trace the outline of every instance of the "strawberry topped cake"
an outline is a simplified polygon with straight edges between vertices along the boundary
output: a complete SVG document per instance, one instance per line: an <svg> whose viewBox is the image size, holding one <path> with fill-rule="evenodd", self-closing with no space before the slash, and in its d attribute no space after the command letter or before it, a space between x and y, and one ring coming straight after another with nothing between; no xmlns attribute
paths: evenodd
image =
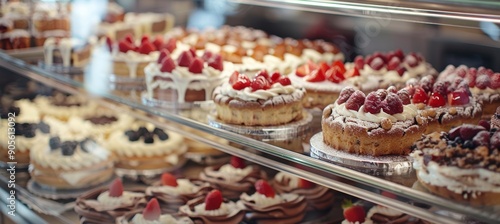
<svg viewBox="0 0 500 224"><path fill-rule="evenodd" d="M193 224L192 220L187 217L175 217L170 214L163 214L157 199L153 197L147 204L143 211L138 213L139 212L130 212L123 216L117 218L116 223L119 224L147 224L151 223L152 224L156 223L163 224Z"/></svg>
<svg viewBox="0 0 500 224"><path fill-rule="evenodd" d="M500 73L496 73L490 69L483 67L476 68L470 67L463 65L457 67L450 65L439 75L439 80L450 81L457 80L465 80L468 84L473 95L477 97L478 100L482 101L483 105L483 116L488 117L494 114L498 106L500 106Z"/></svg>
<svg viewBox="0 0 500 224"><path fill-rule="evenodd" d="M169 173L165 173L161 175L161 180L146 189L146 195L151 196L158 199L162 203L162 207L163 211L169 211L173 213L178 211L179 207L185 204L190 200L204 195L208 193L212 188L210 184L201 180L192 178L177 178Z"/></svg>
<svg viewBox="0 0 500 224"><path fill-rule="evenodd" d="M88 224L95 223L115 223L115 219L130 212L134 212L136 213L142 211L147 202L144 194L138 191L125 191L121 179L115 179L110 185L108 189L104 188L96 189L84 194L77 198L75 208L75 212L80 216L80 223Z"/></svg>
<svg viewBox="0 0 500 224"><path fill-rule="evenodd" d="M221 191L216 189L210 192L204 197L199 197L189 201L183 206L179 208L179 213L192 219L195 223L232 224L239 224L243 220L245 213L244 209L241 204L233 202L223 198Z"/></svg>
<svg viewBox="0 0 500 224"><path fill-rule="evenodd" d="M253 186L255 182L259 179L265 179L267 174L256 165L246 165L244 160L238 157L232 156L230 164L225 164L221 166L210 166L205 168L200 174L200 179L207 182L211 183L215 188L223 191L224 196L230 199L234 199L238 198L241 192L249 192L253 191Z"/></svg>
<svg viewBox="0 0 500 224"><path fill-rule="evenodd" d="M426 133L446 131L463 123L477 123L481 117L482 111L481 102L471 95L467 82L460 78L456 78L449 80L440 80L436 81L432 76L427 76L416 82L410 79L405 89L411 96L412 103L417 105L421 115L427 118L429 122Z"/></svg>
<svg viewBox="0 0 500 224"><path fill-rule="evenodd" d="M155 62L150 63L145 69L146 76L147 98L154 99L163 101L185 103L186 102L205 101L211 99L212 93L216 87L222 83L223 79L229 76L232 64L227 62L223 62L222 57L218 54L214 54L209 51L205 51L201 57L198 57L192 48L183 52L175 59L168 50L163 50Z"/></svg>
<svg viewBox="0 0 500 224"><path fill-rule="evenodd" d="M227 82L225 82L214 91L213 98L216 105L217 117L224 122L234 124L241 124L251 126L265 126L285 124L294 121L300 120L303 115L302 99L305 97L305 89L293 86L289 78L277 72L270 74L264 69L256 74L252 80L246 75L235 71L231 76Z"/></svg>
<svg viewBox="0 0 500 224"><path fill-rule="evenodd" d="M342 206L344 210L343 213L345 219L341 224L376 224L380 223L409 224L420 224L427 223L422 220L408 215L390 208L385 207L380 205L376 205L369 209L367 213L365 210L365 207L357 204L352 204L349 200L345 200Z"/></svg>
<svg viewBox="0 0 500 224"><path fill-rule="evenodd" d="M304 218L307 205L305 198L297 194L291 193L276 194L273 188L269 185L267 181L260 179L255 184L256 192L250 195L243 193L240 197L240 201L237 202L243 204L247 211L245 218L251 222L266 224L267 223L299 223Z"/></svg>
<svg viewBox="0 0 500 224"><path fill-rule="evenodd" d="M434 194L453 200L479 206L492 206L500 204L500 131L494 128L490 128L487 122L480 125L465 124L452 129L448 132L434 133L428 135L416 142L414 146L415 150L411 155L413 158L413 166L417 173L417 177L421 185Z"/></svg>
<svg viewBox="0 0 500 224"><path fill-rule="evenodd" d="M346 87L341 92L339 97L335 103L328 106L324 109L322 120L323 139L325 144L337 150L345 151L349 153L377 156L388 155L403 155L408 154L412 143L420 138L427 126L426 121L418 113L416 105L412 104L408 93L404 90L397 91L393 88L377 90L366 95L362 92L351 87Z"/></svg>

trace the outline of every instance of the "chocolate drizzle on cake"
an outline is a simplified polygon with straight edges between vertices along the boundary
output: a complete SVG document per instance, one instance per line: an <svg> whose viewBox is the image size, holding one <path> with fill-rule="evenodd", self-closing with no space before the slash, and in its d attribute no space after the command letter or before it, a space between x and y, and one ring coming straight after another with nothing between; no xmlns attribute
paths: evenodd
<svg viewBox="0 0 500 224"><path fill-rule="evenodd" d="M168 140L169 138L168 134L164 131L162 129L156 128L151 132L145 127L140 127L137 131L133 130L127 130L125 133L129 140L133 142L137 141L142 138L145 144L150 144L154 143L154 136L156 135L162 141Z"/></svg>

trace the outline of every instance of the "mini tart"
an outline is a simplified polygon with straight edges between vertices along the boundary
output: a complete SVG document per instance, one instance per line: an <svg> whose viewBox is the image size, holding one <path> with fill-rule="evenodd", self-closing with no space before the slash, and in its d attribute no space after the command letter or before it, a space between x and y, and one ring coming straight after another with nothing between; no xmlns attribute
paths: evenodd
<svg viewBox="0 0 500 224"><path fill-rule="evenodd" d="M205 198L206 197L202 196L189 201L184 205L179 208L179 214L186 216L192 219L195 223L232 224L240 224L246 214L243 208L240 204L224 199L219 209L213 210L205 210Z"/></svg>
<svg viewBox="0 0 500 224"><path fill-rule="evenodd" d="M178 102L180 103L210 100L214 89L218 86L228 77L233 68L232 63L227 62L223 62L221 56L217 54L213 54L208 51L200 57L196 56L188 49L184 51L178 56L174 58L174 54L163 56L157 60L160 62L152 62L145 68L147 93L148 98L171 102Z"/></svg>
<svg viewBox="0 0 500 224"><path fill-rule="evenodd" d="M237 76L236 80L232 83L226 82L215 90L213 95L213 99L216 105L217 117L224 122L234 124L252 126L264 126L279 125L288 123L302 119L303 113L302 101L305 95L305 90L302 88L297 88L291 84L290 80L285 84L277 82L266 81L267 89L250 87L251 83L257 82L257 78L250 82L248 77L242 74L235 72L232 76ZM247 85L243 88L234 88L245 76Z"/></svg>
<svg viewBox="0 0 500 224"><path fill-rule="evenodd" d="M491 70L483 67L475 68L462 65L455 67L452 65L448 65L444 71L440 73L439 80L455 80L453 79L465 80L468 84L472 93L478 100L482 102L483 117L488 118L495 113L496 109L500 106L500 73Z"/></svg>
<svg viewBox="0 0 500 224"><path fill-rule="evenodd" d="M148 187L145 192L147 196L157 198L161 205L162 211L167 211L171 213L174 213L178 211L179 207L186 204L189 200L206 195L212 188L210 184L201 180L192 178L187 178L183 179L181 178L177 180L178 186L167 186L163 185L159 182L153 184L153 186Z"/></svg>
<svg viewBox="0 0 500 224"><path fill-rule="evenodd" d="M128 213L137 213L142 211L147 202L144 194L142 190L130 191L124 191L120 197L110 197L108 189L99 188L88 192L77 198L75 207L75 211L80 217L80 222L85 224L104 223L115 223L116 218L126 215Z"/></svg>
<svg viewBox="0 0 500 224"><path fill-rule="evenodd" d="M393 104L389 100L389 96L400 109L397 114L390 111L394 109L385 110L380 108L378 113L374 113L366 112L367 102L362 91L345 88L336 102L326 107L323 112L322 121L322 125L323 137L325 144L335 149L355 154L378 156L387 155L405 155L410 152L410 148L413 142L419 139L426 129L427 125L426 121L417 112L416 106L407 102L403 106L401 98L394 93L382 90L368 94L367 98L371 95L378 96L380 91L385 92L387 98L375 104L381 106ZM354 103L354 96L361 98L359 103L356 103L357 110L348 109L352 99Z"/></svg>
<svg viewBox="0 0 500 224"><path fill-rule="evenodd" d="M151 124L147 124L142 126L138 124L134 124L130 130L120 130L113 132L105 142L106 148L112 152L117 158L116 168L136 170L146 170L163 169L178 165L182 160L187 148L183 141L183 137L176 133L170 132L167 133L160 129L156 128Z"/></svg>
<svg viewBox="0 0 500 224"><path fill-rule="evenodd" d="M500 201L500 154L499 150L500 146L500 133L495 129L488 130L483 127L475 125L463 125L453 129L449 133L443 132L430 134L415 143L415 150L411 155L413 158L413 166L416 171L419 182L428 190L434 194L456 201L470 204L476 206L487 206L498 205Z"/></svg>
<svg viewBox="0 0 500 224"><path fill-rule="evenodd" d="M66 96L59 94L52 97L45 97L41 96L37 97L34 101L42 116L43 117L48 115L59 119L65 121L74 116L85 116L94 113L97 107L97 104L82 98L82 97L72 95Z"/></svg>
<svg viewBox="0 0 500 224"><path fill-rule="evenodd" d="M274 176L273 186L277 193L283 194L288 193L304 196L307 203L307 211L324 211L332 207L335 199L334 195L334 191L328 188L318 185L310 183L313 186L309 188L303 188L299 186L300 178L288 174L283 172L279 172Z"/></svg>
<svg viewBox="0 0 500 224"><path fill-rule="evenodd" d="M436 80L431 76L427 76L416 82L410 81L406 89L411 93L411 101L416 104L421 116L427 118L428 122L428 127L426 133L448 131L452 128L464 123L477 124L482 115L482 102L470 93L467 83L459 77L454 77L453 79L433 81Z"/></svg>
<svg viewBox="0 0 500 224"><path fill-rule="evenodd" d="M114 159L109 152L90 139L84 139L65 136L52 136L49 141L30 151L30 155L32 168L30 172L32 179L39 184L58 189L77 189L95 186L107 181L114 175Z"/></svg>
<svg viewBox="0 0 500 224"><path fill-rule="evenodd" d="M247 211L246 218L249 221L261 224L282 223L299 223L304 218L307 205L305 197L297 194L276 194L273 198L267 197L264 195L257 192L251 195L244 193L240 196L240 201L237 202L244 205Z"/></svg>
<svg viewBox="0 0 500 224"><path fill-rule="evenodd" d="M206 167L199 175L201 180L211 183L216 189L220 189L224 197L231 199L236 199L240 196L241 192L250 192L254 190L254 184L257 180L262 179L266 179L266 173L257 166L253 165L247 166L243 169L234 167L230 164L224 164L226 165L212 166Z"/></svg>

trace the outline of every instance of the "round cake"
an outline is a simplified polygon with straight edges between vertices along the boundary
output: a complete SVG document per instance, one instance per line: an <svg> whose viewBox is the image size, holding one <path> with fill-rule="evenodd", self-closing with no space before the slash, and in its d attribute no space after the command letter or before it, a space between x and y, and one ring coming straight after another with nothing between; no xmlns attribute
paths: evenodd
<svg viewBox="0 0 500 224"><path fill-rule="evenodd" d="M403 90L396 92L394 88L387 90L382 89L370 93L365 97L364 93L351 87L347 87L342 90L339 97L335 103L328 106L324 109L322 120L323 139L325 143L335 149L356 154L377 156L388 155L405 155L410 152L410 148L413 142L419 139L426 129L427 125L426 121L418 115L416 106L410 103L409 95Z"/></svg>
<svg viewBox="0 0 500 224"><path fill-rule="evenodd" d="M84 98L80 96L73 95L67 96L63 94L57 94L51 97L38 96L34 101L41 114L42 117L49 116L57 118L64 121L68 120L70 117L85 116L93 113L97 108L97 104Z"/></svg>
<svg viewBox="0 0 500 224"><path fill-rule="evenodd" d="M434 133L428 135L416 142L414 146L415 150L411 155L414 159L413 166L417 173L417 177L421 185L431 192L442 197L455 201L466 203L477 206L489 206L500 205L500 131L479 125L465 124L452 129L448 132Z"/></svg>
<svg viewBox="0 0 500 224"><path fill-rule="evenodd" d="M246 75L235 72L231 75L229 81L224 83L214 91L213 98L216 105L217 117L225 123L253 126L265 126L285 124L291 122L302 119L303 113L302 101L306 91L302 88L296 88L287 77L277 73L269 75L267 71L263 70L256 75L252 80Z"/></svg>

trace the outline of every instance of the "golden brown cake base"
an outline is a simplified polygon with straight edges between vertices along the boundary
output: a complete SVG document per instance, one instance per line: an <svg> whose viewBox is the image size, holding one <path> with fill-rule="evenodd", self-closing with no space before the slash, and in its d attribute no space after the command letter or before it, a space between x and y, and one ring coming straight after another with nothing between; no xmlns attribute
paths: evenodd
<svg viewBox="0 0 500 224"><path fill-rule="evenodd" d="M420 179L418 173L417 176L420 184L425 188L432 193L448 199L449 199L463 203L466 203L475 206L491 206L500 204L500 193L486 192L476 193L475 197L470 196L470 193L465 199L462 194L458 194L454 192L449 190L445 187L435 186L425 182Z"/></svg>
<svg viewBox="0 0 500 224"><path fill-rule="evenodd" d="M495 114L496 110L500 105L500 99L490 102L484 102L483 105L483 110L482 117L487 120L491 118L491 116Z"/></svg>
<svg viewBox="0 0 500 224"><path fill-rule="evenodd" d="M264 126L279 125L302 119L303 113L302 101L305 93L296 90L292 95L279 95L267 100L249 101L244 101L214 93L214 100L216 107L217 117L221 120L226 123L251 126Z"/></svg>
<svg viewBox="0 0 500 224"><path fill-rule="evenodd" d="M126 62L118 61L113 61L113 73L114 75L126 78L133 78L135 77L131 77L130 72L129 66ZM135 71L132 71L132 73L135 73L137 78L138 77L142 78L145 76L144 69L149 63L150 62L128 62L129 64L136 63L137 63L137 67Z"/></svg>
<svg viewBox="0 0 500 224"><path fill-rule="evenodd" d="M478 123L482 116L483 112L480 102L476 102L471 105L465 107L461 107L433 108L423 110L419 113L428 119L428 126L425 134L442 131L447 132L453 128L465 123L470 124L478 124ZM419 107L423 107L420 104Z"/></svg>
<svg viewBox="0 0 500 224"><path fill-rule="evenodd" d="M53 169L48 167L44 167L38 164L34 161L31 161L32 169L30 170L30 174L33 180L38 183L44 185L53 187L59 189L76 189L90 187L98 185L107 181L114 175L113 160L109 159L93 165L91 167L87 167L80 169L67 170L59 169ZM74 183L69 183L68 181L61 177L61 173L71 173L74 172L89 172L90 174Z"/></svg>
<svg viewBox="0 0 500 224"><path fill-rule="evenodd" d="M163 101L176 102L178 101L178 93L176 89L165 89L155 88L157 89L153 89L153 98L159 100ZM187 102L206 101L205 90L199 90L187 89L185 94L184 101Z"/></svg>
<svg viewBox="0 0 500 224"><path fill-rule="evenodd" d="M346 117L337 115L335 120L331 114L331 108L326 107L324 112L322 122L323 137L325 144L335 149L355 154L378 156L387 155L405 155L410 152L410 148L415 141L421 138L427 126L425 122L417 122L416 120L400 121L392 124L391 128L387 130L381 127L381 124L359 120L360 119Z"/></svg>
<svg viewBox="0 0 500 224"><path fill-rule="evenodd" d="M339 96L339 92L316 91L314 90L306 89L306 95L303 100L303 104L304 108L316 108L323 109L330 104L331 104L336 101Z"/></svg>

